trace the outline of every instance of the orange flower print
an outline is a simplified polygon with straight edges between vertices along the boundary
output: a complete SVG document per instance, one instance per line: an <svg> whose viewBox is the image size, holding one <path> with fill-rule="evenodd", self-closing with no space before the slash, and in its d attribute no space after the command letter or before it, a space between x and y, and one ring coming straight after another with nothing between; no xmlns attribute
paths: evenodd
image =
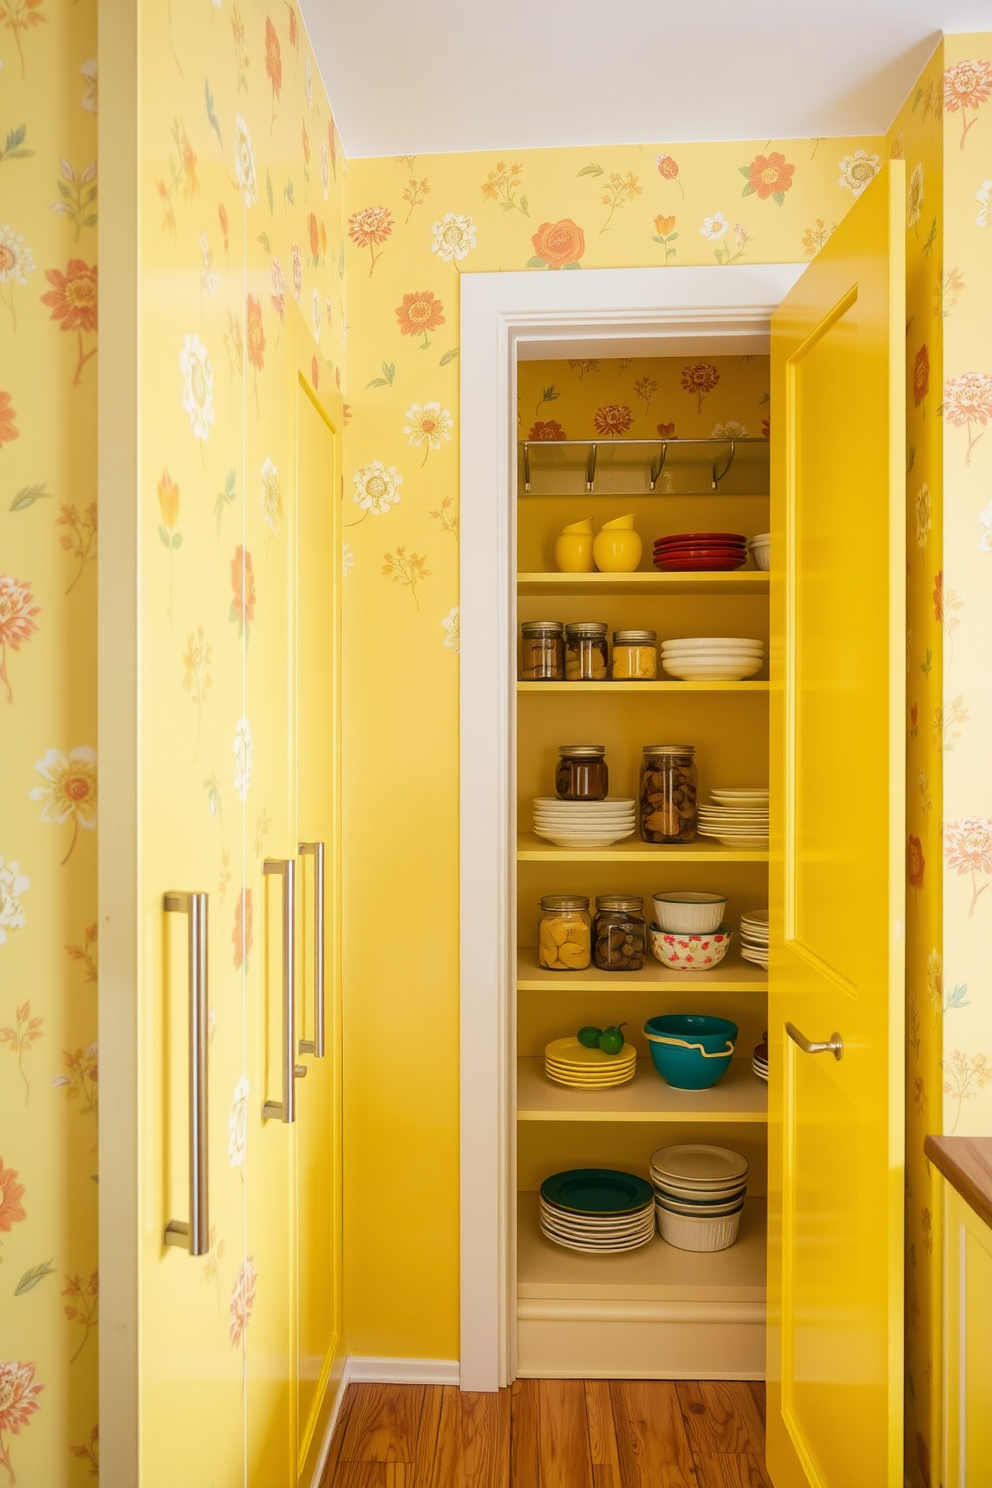
<svg viewBox="0 0 992 1488"><path fill-rule="evenodd" d="M265 27L265 70L272 86L272 120L274 124L276 104L279 100L282 83L282 72L281 49L277 33L271 19L267 16Z"/></svg>
<svg viewBox="0 0 992 1488"><path fill-rule="evenodd" d="M5 443L11 442L19 437L20 432L17 428L15 422L16 414L9 393L0 390L0 446Z"/></svg>
<svg viewBox="0 0 992 1488"><path fill-rule="evenodd" d="M920 838L911 834L908 838L907 851L907 876L910 887L916 892L920 891L923 887L924 883L925 861Z"/></svg>
<svg viewBox="0 0 992 1488"><path fill-rule="evenodd" d="M944 617L943 574L942 570L936 573L934 580L933 598L935 619L938 624L943 624Z"/></svg>
<svg viewBox="0 0 992 1488"><path fill-rule="evenodd" d="M444 324L443 305L430 291L409 293L403 296L403 304L395 309L401 334L412 336L424 335L422 350L429 346L428 332Z"/></svg>
<svg viewBox="0 0 992 1488"><path fill-rule="evenodd" d="M265 337L262 319L262 312L260 300L249 293L246 302L246 324L248 359L252 366L259 370L264 368Z"/></svg>
<svg viewBox="0 0 992 1488"><path fill-rule="evenodd" d="M770 438L770 418L763 418L761 422L761 437L768 439Z"/></svg>
<svg viewBox="0 0 992 1488"><path fill-rule="evenodd" d="M69 259L65 274L57 270L45 270L45 277L54 288L40 297L51 309L51 320L61 321L61 330L68 332L77 331L79 356L72 386L78 386L83 367L96 352L96 345L84 354L83 333L96 331L97 324L97 268L86 264L82 259Z"/></svg>
<svg viewBox="0 0 992 1488"><path fill-rule="evenodd" d="M250 623L254 618L255 603L256 599L252 555L242 545L238 545L231 561L231 578L233 594L229 615L230 622L238 621L239 636L247 633Z"/></svg>
<svg viewBox="0 0 992 1488"><path fill-rule="evenodd" d="M310 212L308 224L308 228L311 257L311 261L314 268L319 267L319 251L320 247L318 229L318 223L315 215Z"/></svg>
<svg viewBox="0 0 992 1488"><path fill-rule="evenodd" d="M306 126L305 118L302 122L302 142L305 168L309 167L311 155L311 151L308 132Z"/></svg>
<svg viewBox="0 0 992 1488"><path fill-rule="evenodd" d="M72 821L73 830L70 845L62 861L63 867L74 850L80 826L89 831L96 827L96 802L97 798L96 755L91 747L83 745L72 749L67 756L55 748L49 748L35 767L47 784L33 787L29 798L43 803L39 820L61 825Z"/></svg>
<svg viewBox="0 0 992 1488"><path fill-rule="evenodd" d="M792 188L795 166L787 162L783 154L774 151L766 156L759 154L752 161L750 165L741 167L739 172L747 179L741 195L745 197L756 193L761 201L771 197L780 207L784 202L784 193Z"/></svg>
<svg viewBox="0 0 992 1488"><path fill-rule="evenodd" d="M367 207L352 215L349 220L349 235L358 248L369 247L371 255L369 277L373 274L375 265L381 255L376 253L375 249L385 243L393 230L393 220L389 209L384 207Z"/></svg>
<svg viewBox="0 0 992 1488"><path fill-rule="evenodd" d="M913 390L914 404L917 408L922 404L929 391L930 366L928 349L925 343L919 349L914 360L913 381Z"/></svg>
<svg viewBox="0 0 992 1488"><path fill-rule="evenodd" d="M967 429L969 442L964 464L969 466L973 446L983 437L982 433L972 434L972 423L979 423L984 427L992 418L992 376L985 372L971 371L946 381L944 395L944 417L947 424Z"/></svg>
<svg viewBox="0 0 992 1488"><path fill-rule="evenodd" d="M703 399L716 388L720 380L720 374L713 364L696 363L684 367L681 374L681 386L685 392L697 395L697 411L700 411Z"/></svg>
<svg viewBox="0 0 992 1488"><path fill-rule="evenodd" d="M627 433L633 421L633 416L630 408L625 405L608 404L600 406L596 411L594 418L595 427L598 433L612 438Z"/></svg>
<svg viewBox="0 0 992 1488"><path fill-rule="evenodd" d="M565 440L567 436L561 424L555 420L538 421L530 428L529 439L533 441L549 442Z"/></svg>
<svg viewBox="0 0 992 1488"><path fill-rule="evenodd" d="M968 121L965 114L968 109L977 110L992 94L992 62L974 59L962 61L944 72L944 105L947 113L961 111L963 128L959 147L964 150L968 132L976 121L977 115Z"/></svg>
<svg viewBox="0 0 992 1488"><path fill-rule="evenodd" d="M21 78L25 78L25 60L22 48L21 33L47 22L48 18L41 10L42 0L3 0L0 4L0 24L7 28L13 35L21 65Z"/></svg>
<svg viewBox="0 0 992 1488"><path fill-rule="evenodd" d="M34 1382L36 1366L34 1362L0 1361L0 1463L6 1468L11 1486L16 1480L10 1456L11 1442L4 1442L4 1434L11 1436L19 1434L22 1428L30 1424L30 1416L39 1409L38 1397L44 1387Z"/></svg>
<svg viewBox="0 0 992 1488"><path fill-rule="evenodd" d="M988 887L987 883L979 884L976 875L992 875L992 821L983 818L969 817L945 825L944 833L946 860L948 869L955 869L959 876L971 874L972 898L969 910L969 918L973 917L979 896Z"/></svg>
<svg viewBox="0 0 992 1488"><path fill-rule="evenodd" d="M242 1356L242 1394L245 1390L247 1370L246 1336L256 1295L257 1274L252 1257L247 1255L242 1263L232 1290L229 1307L231 1317L230 1328L231 1348L240 1348Z"/></svg>
<svg viewBox="0 0 992 1488"><path fill-rule="evenodd" d="M658 172L663 180L674 180L678 186L684 199L684 190L679 175L679 167L677 162L671 155L660 153L656 158Z"/></svg>
<svg viewBox="0 0 992 1488"><path fill-rule="evenodd" d="M13 694L7 671L7 648L14 652L19 651L22 643L30 639L38 628L34 618L40 611L40 607L33 604L33 595L29 585L9 575L0 574L0 681L5 687L7 703L13 703Z"/></svg>
<svg viewBox="0 0 992 1488"><path fill-rule="evenodd" d="M585 250L585 242L583 230L570 217L554 223L542 223L531 239L536 254L528 263L527 267L546 267L550 269L559 269L577 267Z"/></svg>
<svg viewBox="0 0 992 1488"><path fill-rule="evenodd" d="M223 203L219 203L218 208L218 216L224 244L225 254L227 253L229 245L229 221L226 209Z"/></svg>
<svg viewBox="0 0 992 1488"><path fill-rule="evenodd" d="M26 1220L26 1212L21 1203L26 1188L18 1181L19 1173L15 1170L6 1168L0 1157L0 1231L9 1232L14 1224Z"/></svg>
<svg viewBox="0 0 992 1488"><path fill-rule="evenodd" d="M294 6L287 0L289 44L294 50L298 50L298 24L296 12Z"/></svg>
<svg viewBox="0 0 992 1488"><path fill-rule="evenodd" d="M249 887L243 887L235 906L235 920L232 939L234 949L233 962L235 970L240 970L243 964L247 970L250 951L253 946L253 890Z"/></svg>
<svg viewBox="0 0 992 1488"><path fill-rule="evenodd" d="M654 220L654 224L656 232L661 238L665 238L668 234L672 232L675 226L676 219L674 215L657 215Z"/></svg>

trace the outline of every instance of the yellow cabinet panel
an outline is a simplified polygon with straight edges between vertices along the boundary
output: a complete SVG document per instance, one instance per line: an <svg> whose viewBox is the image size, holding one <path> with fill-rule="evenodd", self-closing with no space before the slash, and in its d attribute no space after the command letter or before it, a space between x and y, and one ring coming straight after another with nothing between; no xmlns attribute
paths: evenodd
<svg viewBox="0 0 992 1488"><path fill-rule="evenodd" d="M944 1365L945 1411L943 1488L983 1488L992 1483L992 1328L992 1232L950 1185L942 1180L944 1195L944 1264L945 1268Z"/></svg>

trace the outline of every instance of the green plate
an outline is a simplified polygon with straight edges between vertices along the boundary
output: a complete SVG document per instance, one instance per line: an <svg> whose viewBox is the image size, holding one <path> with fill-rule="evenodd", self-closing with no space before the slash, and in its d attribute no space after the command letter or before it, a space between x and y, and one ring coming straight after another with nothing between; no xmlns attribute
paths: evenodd
<svg viewBox="0 0 992 1488"><path fill-rule="evenodd" d="M570 1170L550 1176L541 1185L541 1194L546 1202L569 1212L599 1215L629 1213L653 1201L653 1190L650 1184L640 1177L619 1171L589 1168Z"/></svg>

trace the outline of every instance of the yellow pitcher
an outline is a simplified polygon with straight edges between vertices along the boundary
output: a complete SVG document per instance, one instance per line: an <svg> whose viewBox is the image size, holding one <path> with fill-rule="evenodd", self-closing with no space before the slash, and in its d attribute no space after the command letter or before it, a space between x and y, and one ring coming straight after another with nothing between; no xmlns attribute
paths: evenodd
<svg viewBox="0 0 992 1488"><path fill-rule="evenodd" d="M592 518L590 517L564 527L556 540L555 549L555 560L559 571L566 573L590 573L594 571Z"/></svg>
<svg viewBox="0 0 992 1488"><path fill-rule="evenodd" d="M634 515L630 514L606 522L595 538L593 546L593 556L598 571L606 573L625 573L637 571L641 560L643 547L642 540L633 527Z"/></svg>

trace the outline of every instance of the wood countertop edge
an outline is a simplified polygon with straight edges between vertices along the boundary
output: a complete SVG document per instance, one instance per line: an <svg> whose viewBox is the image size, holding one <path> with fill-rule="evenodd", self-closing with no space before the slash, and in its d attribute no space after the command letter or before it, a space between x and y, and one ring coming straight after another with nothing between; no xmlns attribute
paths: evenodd
<svg viewBox="0 0 992 1488"><path fill-rule="evenodd" d="M924 1144L925 1154L975 1213L992 1229L992 1137L937 1136L927 1135Z"/></svg>

